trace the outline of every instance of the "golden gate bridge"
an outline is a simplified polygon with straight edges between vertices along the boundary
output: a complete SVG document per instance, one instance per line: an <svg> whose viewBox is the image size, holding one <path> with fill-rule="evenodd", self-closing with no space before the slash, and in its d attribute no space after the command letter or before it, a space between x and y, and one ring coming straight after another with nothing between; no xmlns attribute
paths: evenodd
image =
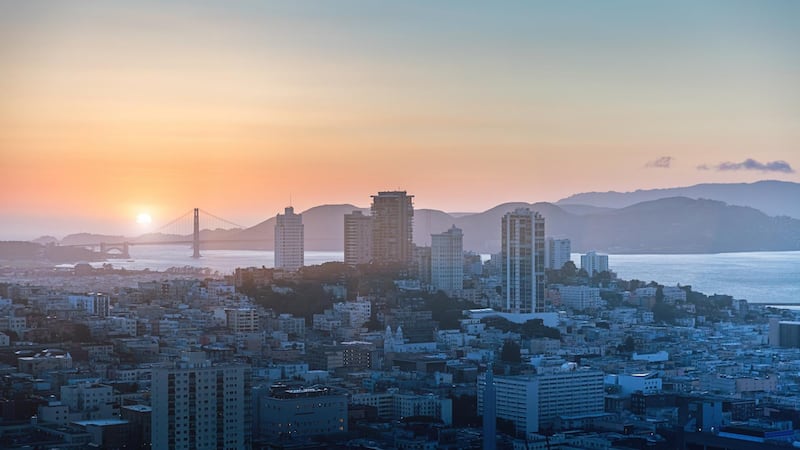
<svg viewBox="0 0 800 450"><path fill-rule="evenodd" d="M235 236L214 238L210 237L201 238L201 215L206 226L203 231L212 236L214 232L238 230L243 231L246 227L198 208L195 208L153 231L139 238L109 242L86 243L62 245L64 247L73 247L88 248L100 252L104 257L130 258L129 250L130 246L154 245L192 244L193 258L201 258L200 248L202 243L216 243L251 242L262 241L266 239L239 238Z"/></svg>

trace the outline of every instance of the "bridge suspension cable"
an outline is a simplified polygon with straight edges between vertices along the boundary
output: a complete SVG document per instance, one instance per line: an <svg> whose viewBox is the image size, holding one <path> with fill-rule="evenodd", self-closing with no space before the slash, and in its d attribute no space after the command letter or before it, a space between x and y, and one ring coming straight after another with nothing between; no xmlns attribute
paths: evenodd
<svg viewBox="0 0 800 450"><path fill-rule="evenodd" d="M223 224L227 225L231 225L235 228L243 229L246 228L246 227L231 221L218 216L202 209L199 209L201 213L215 219Z"/></svg>

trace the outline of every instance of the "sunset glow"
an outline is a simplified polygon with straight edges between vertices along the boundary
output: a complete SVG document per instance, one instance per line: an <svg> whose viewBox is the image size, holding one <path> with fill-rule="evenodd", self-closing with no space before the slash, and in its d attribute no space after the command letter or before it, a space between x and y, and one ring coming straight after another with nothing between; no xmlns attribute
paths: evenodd
<svg viewBox="0 0 800 450"><path fill-rule="evenodd" d="M798 2L696 2L585 4L583 8L564 8L559 2L507 5L413 2L377 5L371 2L238 2L232 5L201 2L58 2L6 2L0 5L0 215L8 238L31 238L53 231L52 216L63 218L58 230L121 233L135 232L129 218L137 213L137 225L150 223L144 217L173 218L196 206L250 226L280 212L291 194L297 211L328 202L367 206L370 193L399 187L415 194L415 207L478 212L505 201L555 201L576 192L666 187L708 182L748 182L763 179L800 180L797 173L800 111ZM739 163L749 159L762 163L782 161L792 166L789 172L741 165L735 170L718 169L725 162Z"/></svg>

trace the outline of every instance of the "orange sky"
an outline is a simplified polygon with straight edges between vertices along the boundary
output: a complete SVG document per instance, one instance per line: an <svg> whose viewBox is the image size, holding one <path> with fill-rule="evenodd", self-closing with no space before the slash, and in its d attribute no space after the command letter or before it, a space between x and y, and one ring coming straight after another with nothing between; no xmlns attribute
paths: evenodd
<svg viewBox="0 0 800 450"><path fill-rule="evenodd" d="M0 5L0 212L5 238L32 238L47 232L58 236L77 231L136 233L135 215L147 211L157 227L195 206L249 226L282 210L290 196L298 211L326 202L368 205L370 193L399 187L415 195L416 207L476 212L505 201L554 201L576 192L679 186L705 182L736 182L777 179L799 182L800 104L797 5L766 2L767 7L728 2L723 9L680 2L654 13L628 1L620 12L520 5L502 10L421 2L379 8L367 2L344 2L340 5L246 2L231 6L191 2L158 3L120 2L57 4L30 2ZM750 158L765 164L782 160L793 170L715 170L716 165ZM650 168L647 163L669 155L670 167Z"/></svg>

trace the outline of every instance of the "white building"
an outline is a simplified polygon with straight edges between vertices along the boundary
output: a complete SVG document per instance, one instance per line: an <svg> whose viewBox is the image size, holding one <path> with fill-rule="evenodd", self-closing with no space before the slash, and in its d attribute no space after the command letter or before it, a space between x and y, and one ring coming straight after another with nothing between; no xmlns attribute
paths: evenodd
<svg viewBox="0 0 800 450"><path fill-rule="evenodd" d="M594 274L609 271L608 255L599 254L593 251L591 251L584 255L581 255L581 269L585 270L589 276L593 276Z"/></svg>
<svg viewBox="0 0 800 450"><path fill-rule="evenodd" d="M417 416L424 416L433 417L442 420L445 425L452 425L452 400L448 398L443 398L433 394L422 394L400 393L397 388L391 388L385 392L379 393L356 393L352 395L350 400L352 404L372 406L376 408L378 417L385 419L398 420L406 417Z"/></svg>
<svg viewBox="0 0 800 450"><path fill-rule="evenodd" d="M558 289L560 294L561 304L575 310L582 310L599 307L602 301L600 295L600 289L586 286L560 286Z"/></svg>
<svg viewBox="0 0 800 450"><path fill-rule="evenodd" d="M523 313L544 312L544 269L545 219L537 212L533 212L526 208L520 208L506 214L502 217L501 244L501 266L503 281L503 311L510 313Z"/></svg>
<svg viewBox="0 0 800 450"><path fill-rule="evenodd" d="M113 388L109 385L90 383L62 386L60 390L61 403L69 409L71 420L77 420L110 419L114 417L114 403Z"/></svg>
<svg viewBox="0 0 800 450"><path fill-rule="evenodd" d="M97 293L91 293L83 295L68 295L67 300L70 307L86 311L87 313L101 317L107 317L109 314L109 297L107 294Z"/></svg>
<svg viewBox="0 0 800 450"><path fill-rule="evenodd" d="M258 313L255 308L226 308L225 311L227 327L235 333L252 333L261 331L260 328L260 321Z"/></svg>
<svg viewBox="0 0 800 450"><path fill-rule="evenodd" d="M341 323L351 327L362 327L371 317L371 303L367 297L357 297L355 301L351 302L340 302L333 305L334 316L341 320Z"/></svg>
<svg viewBox="0 0 800 450"><path fill-rule="evenodd" d="M295 214L293 207L286 207L284 215L277 213L274 232L275 258L275 268L290 271L296 271L303 267L304 263L304 228L301 214Z"/></svg>
<svg viewBox="0 0 800 450"><path fill-rule="evenodd" d="M354 266L360 264L366 264L370 262L372 258L372 217L364 215L361 211L356 210L349 214L344 214L344 262L349 265Z"/></svg>
<svg viewBox="0 0 800 450"><path fill-rule="evenodd" d="M570 239L556 239L551 237L547 237L545 245L545 268L556 270L561 269L565 263L571 260L571 243Z"/></svg>
<svg viewBox="0 0 800 450"><path fill-rule="evenodd" d="M172 368L153 368L151 392L152 420L152 448L189 449L238 449L251 447L252 420L251 409L250 367L241 365L211 365L202 352L189 352Z"/></svg>
<svg viewBox="0 0 800 450"><path fill-rule="evenodd" d="M627 396L635 392L640 391L646 394L653 394L662 391L662 380L657 372L647 372L645 373L623 374L616 375L612 374L606 376L605 381L606 384L619 386L620 394Z"/></svg>
<svg viewBox="0 0 800 450"><path fill-rule="evenodd" d="M450 294L463 289L463 272L464 268L463 245L463 235L462 230L453 225L449 230L439 234L431 234L431 283L434 288Z"/></svg>
<svg viewBox="0 0 800 450"><path fill-rule="evenodd" d="M558 416L602 413L604 409L604 392L603 372L598 370L579 368L573 363L565 363L560 370L532 375L502 376L494 376L496 408L496 417L514 422L517 434L524 435L552 426ZM486 373L478 377L478 415L482 415L484 408L483 402Z"/></svg>

